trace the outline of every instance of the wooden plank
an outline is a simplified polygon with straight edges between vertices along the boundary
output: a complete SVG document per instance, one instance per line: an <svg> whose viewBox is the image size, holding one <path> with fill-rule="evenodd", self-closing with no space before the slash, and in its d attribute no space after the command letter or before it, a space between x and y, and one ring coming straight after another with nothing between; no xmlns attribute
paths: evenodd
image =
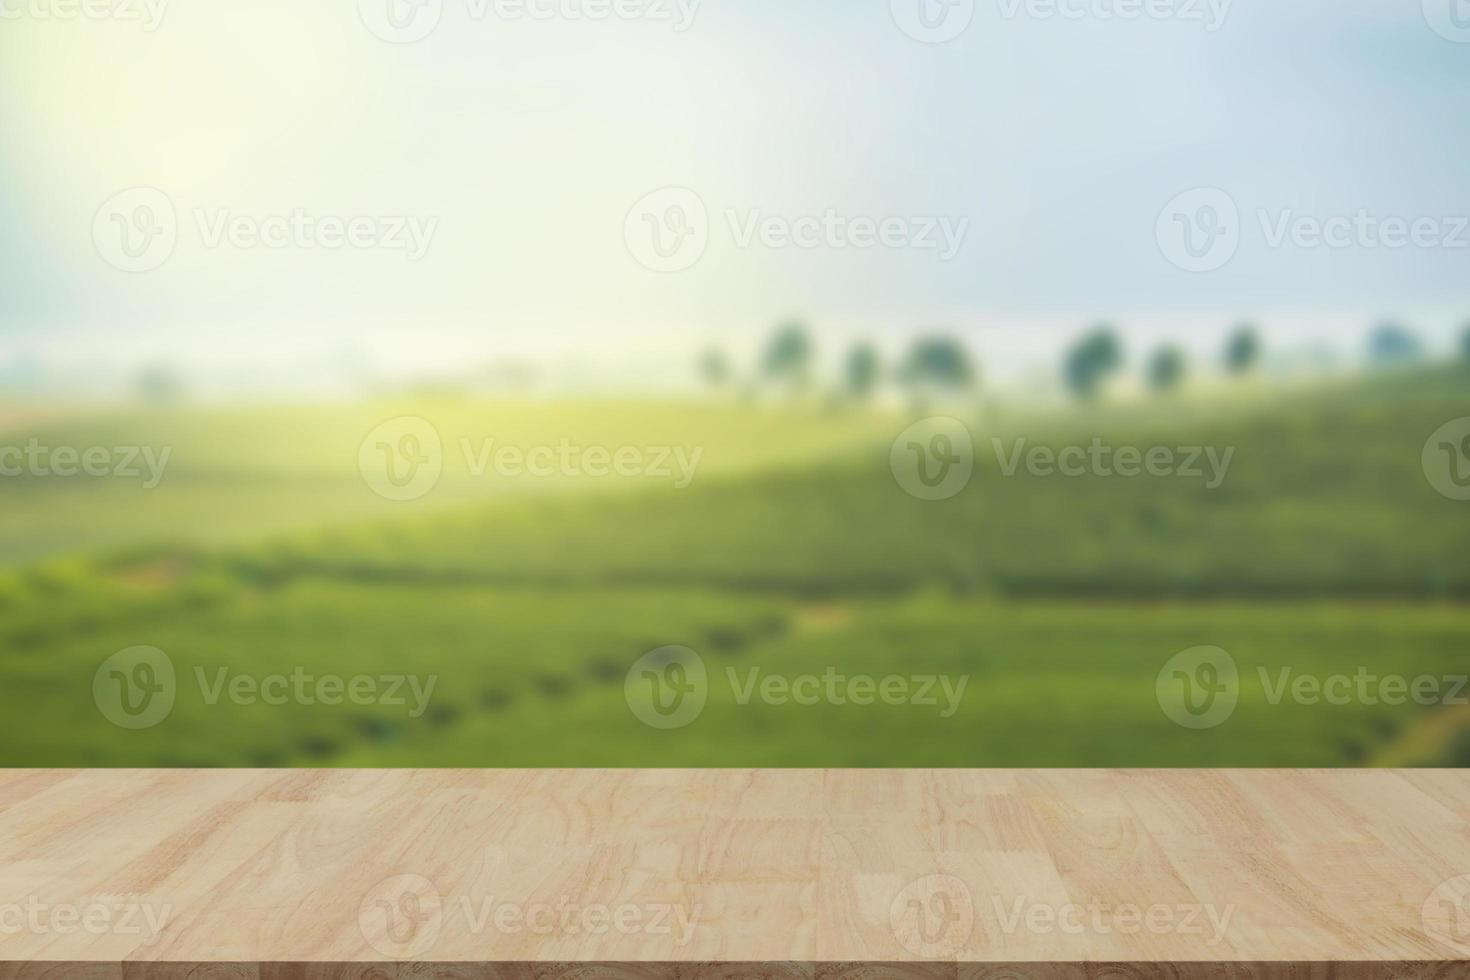
<svg viewBox="0 0 1470 980"><path fill-rule="evenodd" d="M664 770L93 770L0 772L0 978L368 977L580 978L944 978L950 980L1382 980L1470 978L1470 771Z"/></svg>

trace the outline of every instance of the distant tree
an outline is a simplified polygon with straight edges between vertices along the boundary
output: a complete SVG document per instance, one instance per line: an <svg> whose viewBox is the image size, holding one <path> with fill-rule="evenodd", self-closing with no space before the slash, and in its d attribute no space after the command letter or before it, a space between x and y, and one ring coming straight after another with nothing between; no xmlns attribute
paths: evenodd
<svg viewBox="0 0 1470 980"><path fill-rule="evenodd" d="M1224 359L1227 372L1237 376L1247 374L1258 365L1261 355L1261 345L1259 335L1253 325L1243 324L1235 329L1228 340L1225 348Z"/></svg>
<svg viewBox="0 0 1470 980"><path fill-rule="evenodd" d="M848 395L857 400L865 400L871 396L878 383L880 371L880 359L877 349L869 343L860 343L853 346L849 352L844 367L844 382Z"/></svg>
<svg viewBox="0 0 1470 980"><path fill-rule="evenodd" d="M702 380L711 388L721 388L728 384L733 373L729 359L723 351L712 346L702 353L699 360L699 372Z"/></svg>
<svg viewBox="0 0 1470 980"><path fill-rule="evenodd" d="M1100 326L1081 339L1067 355L1064 365L1064 376L1068 387L1079 398L1088 399L1095 397L1104 380L1121 366L1123 349L1112 327Z"/></svg>
<svg viewBox="0 0 1470 980"><path fill-rule="evenodd" d="M141 370L136 381L136 387L139 397L146 402L154 404L168 404L176 402L183 397L185 389L182 379L171 369L162 365L152 365Z"/></svg>
<svg viewBox="0 0 1470 980"><path fill-rule="evenodd" d="M1470 325L1467 325L1465 328L1461 338L1461 355L1463 359L1470 361Z"/></svg>
<svg viewBox="0 0 1470 980"><path fill-rule="evenodd" d="M1165 346L1160 348L1153 354L1147 369L1149 386L1155 391L1166 392L1178 387L1185 374L1185 359L1182 351L1177 346Z"/></svg>
<svg viewBox="0 0 1470 980"><path fill-rule="evenodd" d="M767 382L787 384L795 389L803 388L809 380L814 353L814 344L809 330L801 323L789 322L779 327L769 344L762 359L762 372Z"/></svg>
<svg viewBox="0 0 1470 980"><path fill-rule="evenodd" d="M957 339L941 335L931 335L916 340L910 348L899 370L899 378L909 389L916 404L921 405L932 397L951 396L973 386L977 380L977 372L963 344Z"/></svg>
<svg viewBox="0 0 1470 980"><path fill-rule="evenodd" d="M916 340L911 347L902 369L903 379L912 384L922 384L927 383L950 388L968 388L975 380L975 370L964 347L957 339L943 336L931 336Z"/></svg>
<svg viewBox="0 0 1470 980"><path fill-rule="evenodd" d="M1369 359L1374 365L1387 368L1404 366L1416 362L1422 358L1423 351L1421 341L1410 331L1401 325L1394 323L1386 323L1375 328L1369 339Z"/></svg>

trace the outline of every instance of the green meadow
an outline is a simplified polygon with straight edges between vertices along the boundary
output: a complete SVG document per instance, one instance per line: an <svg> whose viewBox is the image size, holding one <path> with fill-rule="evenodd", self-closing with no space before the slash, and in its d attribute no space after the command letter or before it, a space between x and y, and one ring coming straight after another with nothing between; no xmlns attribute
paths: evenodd
<svg viewBox="0 0 1470 980"><path fill-rule="evenodd" d="M24 475L0 480L0 652L0 762L6 765L391 766L1257 766L1470 765L1470 719L1452 679L1470 669L1470 524L1465 507L1430 486L1420 456L1429 433L1466 412L1470 374L1447 368L1279 390L1263 387L1034 414L987 402L931 409L963 419L974 437L975 474L959 494L936 502L910 496L890 470L890 448L911 412L808 403L493 401L437 396L354 405L97 410L27 406L0 413L0 445L169 446L162 480ZM561 444L681 448L700 455L688 485L671 476L514 475L479 467L494 448ZM430 420L443 439L443 475L431 493L407 502L378 497L359 472L359 446L379 422L407 414ZM1200 646L1227 650L1238 671L1233 712L1209 728L1176 725L1161 705L1159 674L1174 655ZM1231 452L1221 476L1065 475L1012 462L1091 444ZM691 651L702 669L701 710L674 728L648 724L637 696L639 658L672 646ZM164 682L108 658L140 646L164 652L172 671L167 715L131 728L101 707L113 684ZM1382 698L1381 677L1438 680L1436 698ZM1364 674L1376 696L1330 696Z"/></svg>

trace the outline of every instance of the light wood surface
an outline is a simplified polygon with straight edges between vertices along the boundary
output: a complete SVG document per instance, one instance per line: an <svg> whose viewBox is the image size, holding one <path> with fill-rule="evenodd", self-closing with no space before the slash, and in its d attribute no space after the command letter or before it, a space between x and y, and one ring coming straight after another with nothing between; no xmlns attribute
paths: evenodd
<svg viewBox="0 0 1470 980"><path fill-rule="evenodd" d="M0 976L163 977L937 977L991 980L1258 978L1348 980L1470 977L1470 797L1470 771L525 770L27 771L0 772Z"/></svg>

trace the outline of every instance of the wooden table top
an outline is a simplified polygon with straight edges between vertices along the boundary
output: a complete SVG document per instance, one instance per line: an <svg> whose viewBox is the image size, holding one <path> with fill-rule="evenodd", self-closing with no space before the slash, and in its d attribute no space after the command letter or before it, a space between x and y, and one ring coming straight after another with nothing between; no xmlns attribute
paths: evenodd
<svg viewBox="0 0 1470 980"><path fill-rule="evenodd" d="M1470 771L666 770L14 770L0 772L0 976L430 976L727 977L900 976L1035 980L1058 978L1470 978Z"/></svg>

